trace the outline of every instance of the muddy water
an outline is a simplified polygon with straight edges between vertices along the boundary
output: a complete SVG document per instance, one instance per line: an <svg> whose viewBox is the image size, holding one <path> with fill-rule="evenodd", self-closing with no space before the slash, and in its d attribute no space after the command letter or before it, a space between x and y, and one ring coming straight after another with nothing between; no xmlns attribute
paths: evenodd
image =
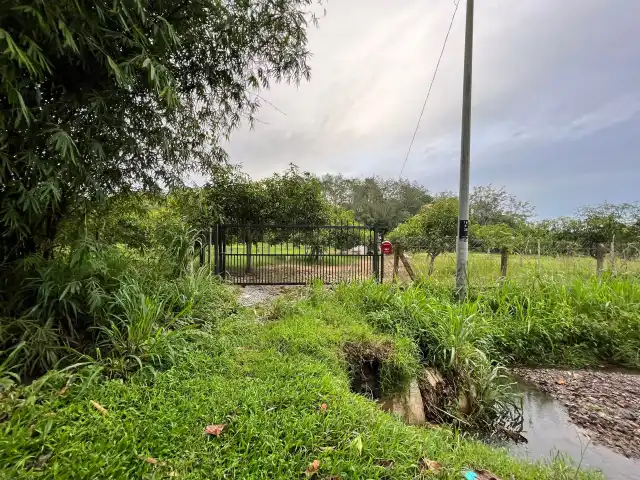
<svg viewBox="0 0 640 480"><path fill-rule="evenodd" d="M591 443L582 430L571 422L563 406L548 395L527 384L519 383L524 395L524 435L528 440L527 444L512 445L508 448L514 455L524 457L533 460L546 460L560 454L570 458L582 468L600 470L607 479L636 480L640 479L640 460L633 460L625 457L603 446Z"/></svg>

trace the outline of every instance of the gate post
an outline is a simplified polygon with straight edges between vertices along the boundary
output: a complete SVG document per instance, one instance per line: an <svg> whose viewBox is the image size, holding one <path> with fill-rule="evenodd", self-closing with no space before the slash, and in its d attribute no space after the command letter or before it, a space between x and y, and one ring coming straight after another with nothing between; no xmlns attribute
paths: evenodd
<svg viewBox="0 0 640 480"><path fill-rule="evenodd" d="M384 283L384 269L385 259L384 255L381 250L380 253L380 277L379 279L380 283ZM384 236L385 230L380 231L380 243L381 245L384 241Z"/></svg>
<svg viewBox="0 0 640 480"><path fill-rule="evenodd" d="M219 276L220 272L220 250L219 246L220 238L220 226L218 223L215 230L214 249L214 274Z"/></svg>
<svg viewBox="0 0 640 480"><path fill-rule="evenodd" d="M373 274L376 281L380 281L379 259L379 251L378 247L379 239L379 234L377 228L373 229L374 236L373 241L374 245L373 250Z"/></svg>

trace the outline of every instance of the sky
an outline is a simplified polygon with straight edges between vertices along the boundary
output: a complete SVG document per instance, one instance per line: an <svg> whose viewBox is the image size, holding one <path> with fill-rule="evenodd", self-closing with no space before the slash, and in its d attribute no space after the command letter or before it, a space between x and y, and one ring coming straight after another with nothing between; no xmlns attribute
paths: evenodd
<svg viewBox="0 0 640 480"><path fill-rule="evenodd" d="M640 0L475 0L471 157L471 184L502 186L519 198L535 204L538 219L570 214L584 204L640 201L638 186L640 175ZM311 81L300 85L276 85L260 94L285 114L263 102L253 130L245 126L233 134L227 147L231 162L240 163L245 171L257 179L285 169L290 162L316 174L335 173L359 177L374 175L398 178L455 6L452 0L333 0L325 4L327 14L309 34ZM433 191L458 191L465 0L461 0L450 37L403 176L416 181Z"/></svg>

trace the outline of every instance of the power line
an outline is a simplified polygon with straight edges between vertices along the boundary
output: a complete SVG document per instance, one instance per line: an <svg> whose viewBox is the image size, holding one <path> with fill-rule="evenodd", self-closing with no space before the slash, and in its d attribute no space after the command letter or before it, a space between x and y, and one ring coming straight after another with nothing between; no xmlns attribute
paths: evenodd
<svg viewBox="0 0 640 480"><path fill-rule="evenodd" d="M401 178L412 148L420 123L434 83L445 49L460 2L460 0L458 2L454 2L455 7L447 33L438 59L430 85L416 126L405 158L399 176Z"/></svg>
<svg viewBox="0 0 640 480"><path fill-rule="evenodd" d="M249 92L262 100L269 105L282 114L286 116L287 114L275 105L257 93L253 92Z"/></svg>

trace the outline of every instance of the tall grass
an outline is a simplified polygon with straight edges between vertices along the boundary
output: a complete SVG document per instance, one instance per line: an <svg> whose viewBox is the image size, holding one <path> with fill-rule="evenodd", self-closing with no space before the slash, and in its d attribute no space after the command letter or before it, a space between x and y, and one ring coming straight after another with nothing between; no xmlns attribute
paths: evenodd
<svg viewBox="0 0 640 480"><path fill-rule="evenodd" d="M104 246L90 240L83 240L71 248L58 252L53 260L37 256L29 257L15 265L4 281L6 294L0 301L0 362L10 362L12 370L24 379L37 377L53 367L62 367L88 357L107 362L110 367L123 374L146 363L158 364L161 356L157 352L161 343L166 344L165 338L177 327L198 321L197 316L203 313L203 303L215 304L216 298L211 298L211 280L207 271L193 267L193 233L187 229L182 236L172 237L165 247L149 251L143 256L121 245Z"/></svg>
<svg viewBox="0 0 640 480"><path fill-rule="evenodd" d="M630 278L569 278L562 276L533 277L525 287L521 282L508 280L473 290L470 298L463 302L457 302L448 283L429 280L409 287L382 285L345 286L338 290L343 302L360 305L370 322L385 331L401 332L417 339L424 354L444 362L443 351L450 356L461 348L476 347L505 364L523 364L581 366L596 366L603 365L640 368L640 283Z"/></svg>

